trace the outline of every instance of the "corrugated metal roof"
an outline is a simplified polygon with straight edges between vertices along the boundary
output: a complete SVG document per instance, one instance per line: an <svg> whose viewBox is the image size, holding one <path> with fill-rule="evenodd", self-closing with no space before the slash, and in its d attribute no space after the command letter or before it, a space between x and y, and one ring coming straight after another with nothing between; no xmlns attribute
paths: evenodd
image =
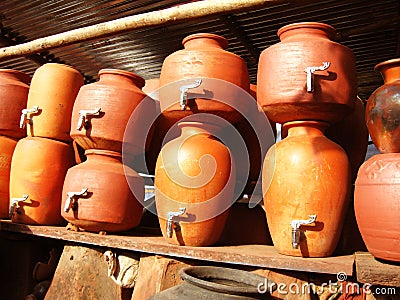
<svg viewBox="0 0 400 300"><path fill-rule="evenodd" d="M80 70L89 81L96 80L98 71L104 68L114 68L132 71L147 79L158 77L164 58L171 53L182 48L181 41L187 35L198 32L209 32L222 35L227 38L230 44L228 50L240 55L247 61L252 82L256 84L258 54L263 50L279 41L276 33L279 28L290 23L305 21L315 21L327 23L335 27L342 38L338 41L352 49L356 56L356 62L359 81L359 95L364 99L368 98L374 89L382 84L382 79L373 69L377 63L399 56L400 16L400 5L398 0L377 0L369 3L363 0L349 1L329 1L301 1L229 15L220 16L160 27L138 30L127 33L62 47L26 58L11 59L0 62L0 68L14 68L32 75L36 68L42 63L50 61L66 63ZM170 0L158 1L143 0L135 1L113 0L55 0L51 1L39 0L22 1L18 0L1 0L0 5L0 47L33 40L42 37L123 17L156 10L187 2ZM346 36L352 30L352 35Z"/></svg>

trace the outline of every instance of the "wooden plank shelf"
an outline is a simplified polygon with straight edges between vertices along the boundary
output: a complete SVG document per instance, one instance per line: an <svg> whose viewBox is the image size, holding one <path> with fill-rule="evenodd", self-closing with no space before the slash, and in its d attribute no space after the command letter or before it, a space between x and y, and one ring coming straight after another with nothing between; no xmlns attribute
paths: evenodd
<svg viewBox="0 0 400 300"><path fill-rule="evenodd" d="M141 234L129 235L103 235L87 232L79 232L68 230L64 227L16 224L6 220L0 220L1 230L5 232L12 232L86 244L112 248L122 249L146 253L163 255L173 257L242 265L267 268L330 274L336 274L339 272L345 272L348 276L353 275L354 255L330 257L324 258L307 258L286 256L278 253L273 246L257 245L224 246L202 247L195 247L171 245L165 242L162 236L154 236Z"/></svg>

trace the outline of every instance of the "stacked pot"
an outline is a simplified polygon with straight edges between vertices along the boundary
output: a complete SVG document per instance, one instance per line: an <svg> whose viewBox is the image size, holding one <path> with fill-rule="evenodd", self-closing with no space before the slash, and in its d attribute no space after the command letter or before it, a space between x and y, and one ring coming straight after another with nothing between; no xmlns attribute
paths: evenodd
<svg viewBox="0 0 400 300"><path fill-rule="evenodd" d="M141 90L145 83L143 78L131 72L115 69L101 69L99 73L99 81L81 87L77 96L73 109L71 121L70 135L79 146L84 149L85 157L83 162L69 169L66 176L63 188L62 215L67 221L82 229L95 232L104 231L114 232L128 230L138 225L141 219L143 209L142 205L144 196L144 181L132 167L130 163L139 155L143 157L152 132L146 124L154 118L155 112L155 102Z"/></svg>
<svg viewBox="0 0 400 300"><path fill-rule="evenodd" d="M8 69L0 69L0 218L9 218L9 194L10 172L12 157L18 140L26 136L26 131L20 128L19 121L21 110L25 108L26 106L29 90L30 76L20 71Z"/></svg>
<svg viewBox="0 0 400 300"><path fill-rule="evenodd" d="M27 132L27 137L18 141L12 158L10 176L10 216L13 222L28 224L53 225L61 224L63 220L60 212L62 192L62 187L67 170L75 164L74 153L69 133L72 108L79 89L83 84L83 76L75 69L66 65L54 63L48 63L38 68L33 75L26 105L19 113L17 119L21 128Z"/></svg>
<svg viewBox="0 0 400 300"><path fill-rule="evenodd" d="M356 219L362 236L368 250L376 258L400 263L400 234L395 225L400 221L400 122L400 59L393 59L379 63L374 69L382 75L384 83L372 93L367 102L365 118L372 141L381 153L371 157L361 166L356 180L354 194Z"/></svg>
<svg viewBox="0 0 400 300"><path fill-rule="evenodd" d="M308 257L324 257L332 254L337 245L350 199L351 177L351 168L348 156L343 148L326 137L324 133L327 128L335 126L355 110L357 86L355 62L355 57L350 49L333 41L335 29L327 24L312 22L288 24L277 31L281 41L263 51L259 59L257 94L259 104L272 121L282 124L282 140L269 149L264 161L263 170L263 193L268 225L274 246L281 254Z"/></svg>

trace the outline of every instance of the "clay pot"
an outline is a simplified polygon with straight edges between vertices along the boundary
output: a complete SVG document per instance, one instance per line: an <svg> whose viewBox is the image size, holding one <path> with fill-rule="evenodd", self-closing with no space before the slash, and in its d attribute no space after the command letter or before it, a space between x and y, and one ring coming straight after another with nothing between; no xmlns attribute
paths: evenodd
<svg viewBox="0 0 400 300"><path fill-rule="evenodd" d="M342 148L324 136L323 130L329 125L323 122L303 121L296 121L283 124L288 130L288 136L270 148L265 159L263 169L263 182L264 202L269 230L275 247L282 254L307 257L326 257L332 254L338 242L350 197L350 170L349 161L346 154Z"/></svg>
<svg viewBox="0 0 400 300"><path fill-rule="evenodd" d="M354 109L357 90L357 80L354 53L348 48L331 40L335 37L335 29L327 24L312 22L304 22L290 24L279 29L278 34L281 42L271 46L263 51L259 60L257 80L257 92L259 104L267 114L269 119L278 123L283 123L298 120L318 120L332 123L340 120Z"/></svg>
<svg viewBox="0 0 400 300"><path fill-rule="evenodd" d="M182 131L180 136L164 145L157 160L155 172L155 194L156 204L160 225L164 238L170 243L192 246L207 246L216 243L222 234L228 214L228 208L235 199L233 199L235 180L235 168L232 162L228 148L213 135L219 128L211 124L195 122L182 122L178 124Z"/></svg>
<svg viewBox="0 0 400 300"><path fill-rule="evenodd" d="M0 136L0 218L9 218L9 194L10 172L11 164L13 153L17 143L15 140L4 136Z"/></svg>
<svg viewBox="0 0 400 300"><path fill-rule="evenodd" d="M125 142L126 152L135 155L145 152L145 142L148 129L142 122L155 116L155 102L145 94L141 89L145 83L144 79L137 75L128 71L113 69L103 69L99 71L99 81L94 83L83 86L78 93L74 106L72 115L71 136L75 141L85 149L101 149L119 152L122 152L122 148L123 142ZM135 126L131 126L124 140L124 134L131 116L135 118Z"/></svg>
<svg viewBox="0 0 400 300"><path fill-rule="evenodd" d="M355 184L354 198L355 212L358 226L364 241L368 250L374 257L390 261L400 262L400 233L396 225L400 220L400 155L399 153L375 154L361 166Z"/></svg>
<svg viewBox="0 0 400 300"><path fill-rule="evenodd" d="M400 152L400 125L399 121L400 117L400 58L386 61L376 65L375 67L375 71L380 73L384 79L384 84L375 90L368 99L366 107L366 122L372 141L381 153L387 153Z"/></svg>
<svg viewBox="0 0 400 300"><path fill-rule="evenodd" d="M2 135L17 139L23 138L26 134L25 130L20 128L20 123L21 110L25 108L27 104L27 99L29 90L30 76L20 71L8 69L0 69L0 95L1 99L0 106L0 135Z"/></svg>
<svg viewBox="0 0 400 300"><path fill-rule="evenodd" d="M67 142L72 140L70 136L71 119L71 115L74 102L80 88L84 82L83 76L75 69L67 65L55 63L47 63L38 68L34 73L28 95L27 109L22 112L21 119L21 126L27 128L28 136L49 138Z"/></svg>
<svg viewBox="0 0 400 300"><path fill-rule="evenodd" d="M132 169L123 165L121 161L122 157L120 153L104 150L91 149L84 152L88 160L69 169L64 182L62 197L62 215L67 221L84 230L97 232L102 231L114 232L127 230L137 226L140 222L142 214L143 208L139 201L143 202L144 194L144 180ZM131 190L130 186L135 189Z"/></svg>
<svg viewBox="0 0 400 300"><path fill-rule="evenodd" d="M249 92L249 76L245 61L235 54L224 50L228 45L227 40L222 36L206 33L198 33L187 36L182 43L185 49L174 52L165 59L162 66L160 77L160 84L161 88L159 94L162 113L168 118L176 122L188 115L199 112L215 114L233 123L241 119L241 115L236 109L243 113L247 111L246 101L242 99L242 91ZM180 100L182 95L187 102L181 106Z"/></svg>
<svg viewBox="0 0 400 300"><path fill-rule="evenodd" d="M63 182L68 169L73 166L75 162L73 149L71 145L66 143L46 138L32 137L27 137L18 141L12 159L10 175L10 211L12 215L12 221L18 223L48 225L57 225L63 222L60 212L62 191Z"/></svg>
<svg viewBox="0 0 400 300"><path fill-rule="evenodd" d="M195 266L181 269L179 273L184 281L183 284L165 290L149 298L152 300L165 300L180 299L184 300L201 299L214 299L219 300L244 299L248 300L253 299L270 299L269 293L276 289L276 284L272 281L263 276L246 271L235 269L219 267L203 266ZM261 294L258 289L265 293Z"/></svg>

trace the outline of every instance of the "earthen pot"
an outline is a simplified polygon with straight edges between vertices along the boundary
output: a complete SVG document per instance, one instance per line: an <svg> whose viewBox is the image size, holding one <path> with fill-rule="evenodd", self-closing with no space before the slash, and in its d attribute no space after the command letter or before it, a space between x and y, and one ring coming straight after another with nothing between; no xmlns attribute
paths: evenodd
<svg viewBox="0 0 400 300"><path fill-rule="evenodd" d="M17 143L17 141L13 139L4 136L0 136L0 218L9 218L9 194L10 172L11 164L13 153Z"/></svg>
<svg viewBox="0 0 400 300"><path fill-rule="evenodd" d="M354 200L356 219L363 239L369 252L375 257L380 259L397 262L400 262L400 233L396 225L400 222L400 153L375 154L360 167L357 179L355 183Z"/></svg>
<svg viewBox="0 0 400 300"><path fill-rule="evenodd" d="M275 247L281 254L308 257L325 257L331 255L337 245L340 236L350 197L350 169L348 157L342 148L324 136L323 130L329 125L323 122L305 121L295 121L282 125L288 129L288 136L270 148L265 159L263 169L263 182L264 202L269 230Z"/></svg>
<svg viewBox="0 0 400 300"><path fill-rule="evenodd" d="M60 211L62 192L62 188L67 170L75 164L74 152L71 144L46 138L34 137L27 137L18 141L12 159L10 175L10 212L12 215L12 221L17 223L47 225L57 225L63 222Z"/></svg>
<svg viewBox="0 0 400 300"><path fill-rule="evenodd" d="M144 79L137 75L127 71L115 69L103 69L99 71L99 81L83 86L78 93L74 106L72 115L71 136L75 141L85 149L100 149L121 152L123 144L125 141L126 151L133 155L144 153L145 149L147 128L142 124L144 120L154 118L155 112L155 102L141 90L145 83ZM135 126L131 126L124 140L124 134L131 116L135 118Z"/></svg>
<svg viewBox="0 0 400 300"><path fill-rule="evenodd" d="M397 58L380 63L375 66L375 71L380 73L384 79L384 84L376 89L371 95L367 101L365 118L367 126L373 142L377 148L382 153L387 153L400 152L400 125L399 121L400 117L400 58Z"/></svg>
<svg viewBox="0 0 400 300"><path fill-rule="evenodd" d="M121 153L105 150L92 149L85 151L86 161L69 169L64 182L62 197L61 214L67 221L84 230L97 232L102 231L114 232L123 231L136 227L140 222L142 214L143 208L139 201L143 202L144 194L144 180L132 169L122 164L121 160L122 158Z"/></svg>
<svg viewBox="0 0 400 300"><path fill-rule="evenodd" d="M26 108L29 89L29 84L31 80L30 76L20 71L8 69L0 69L0 135L2 135L17 139L22 138L26 136L26 131L20 127L20 122L21 110Z"/></svg>
<svg viewBox="0 0 400 300"><path fill-rule="evenodd" d="M163 63L160 76L160 91L159 95L162 113L168 118L176 122L188 115L199 112L215 114L233 123L239 120L247 110L246 101L242 99L241 90L249 93L249 75L245 61L236 54L223 50L228 46L228 42L223 36L207 33L198 33L187 36L182 42L184 49L175 52L166 57ZM181 105L181 97L185 98L186 104ZM226 87L221 85L221 81L226 83ZM177 82L181 82L171 86L167 86Z"/></svg>
<svg viewBox="0 0 400 300"><path fill-rule="evenodd" d="M196 122L182 122L178 124L182 131L181 135L164 145L157 160L155 172L155 197L158 216L162 233L167 242L180 245L195 246L207 246L216 243L220 237L224 228L230 206L233 202L234 187L236 178L235 168L231 159L229 149L213 135L219 128L212 124Z"/></svg>
<svg viewBox="0 0 400 300"><path fill-rule="evenodd" d="M337 122L354 109L357 90L357 80L354 53L348 48L333 41L335 30L332 26L326 24L314 22L303 22L286 25L278 30L280 42L265 49L260 56L257 79L257 94L259 103L272 121L282 123L298 120L316 120L330 122Z"/></svg>

